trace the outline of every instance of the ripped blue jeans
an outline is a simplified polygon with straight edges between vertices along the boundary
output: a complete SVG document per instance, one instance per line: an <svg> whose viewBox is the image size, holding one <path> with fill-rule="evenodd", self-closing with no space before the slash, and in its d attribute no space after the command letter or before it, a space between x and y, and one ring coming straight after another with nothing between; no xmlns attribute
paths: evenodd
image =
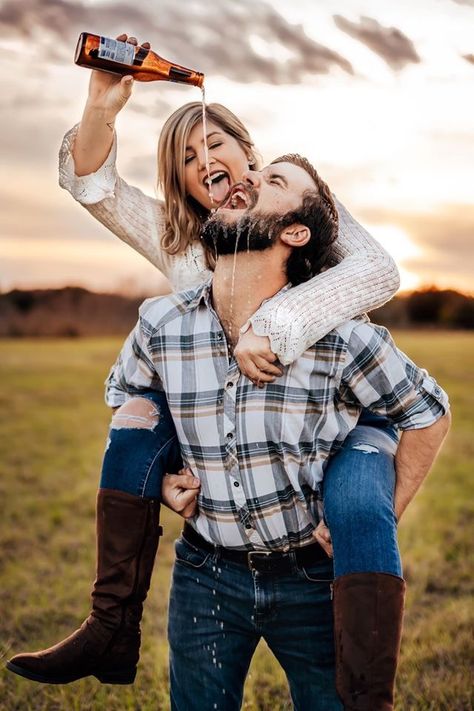
<svg viewBox="0 0 474 711"><path fill-rule="evenodd" d="M331 534L334 552L335 577L354 572L383 572L402 576L401 565L397 542L397 524L393 509L393 498L395 482L394 456L398 440L395 428L383 419L364 412L357 427L347 437L343 446L328 464L323 483L323 496L325 515ZM148 390L129 400L113 414L106 450L104 456L100 487L119 490L139 496L161 499L162 478L167 473L177 472L183 466L176 433L164 392Z"/></svg>
<svg viewBox="0 0 474 711"><path fill-rule="evenodd" d="M148 390L130 399L113 414L103 461L100 488L120 490L137 496L153 498L161 500L161 491L162 479L165 474L177 472L183 466L176 432L164 392Z"/></svg>
<svg viewBox="0 0 474 711"><path fill-rule="evenodd" d="M368 424L360 424L349 434L340 450L331 460L326 470L323 482L323 497L325 518L331 534L334 556L334 573L336 578L346 574L360 572L383 572L402 577L402 568L397 539L397 522L394 511L395 470L394 461L398 440L396 428L384 425L381 417ZM376 425L379 419L382 426Z"/></svg>

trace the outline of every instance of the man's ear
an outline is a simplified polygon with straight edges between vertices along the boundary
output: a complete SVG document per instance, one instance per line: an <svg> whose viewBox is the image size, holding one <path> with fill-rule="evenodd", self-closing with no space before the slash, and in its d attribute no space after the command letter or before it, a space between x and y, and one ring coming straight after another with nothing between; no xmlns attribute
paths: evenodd
<svg viewBox="0 0 474 711"><path fill-rule="evenodd" d="M284 229L280 235L280 240L289 246L296 248L305 246L310 239L311 235L310 229L306 226L298 223L296 223Z"/></svg>

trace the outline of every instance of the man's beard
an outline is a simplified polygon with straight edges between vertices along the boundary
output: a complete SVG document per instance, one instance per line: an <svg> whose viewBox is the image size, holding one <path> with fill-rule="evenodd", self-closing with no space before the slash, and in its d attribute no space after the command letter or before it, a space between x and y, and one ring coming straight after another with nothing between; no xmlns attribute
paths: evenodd
<svg viewBox="0 0 474 711"><path fill-rule="evenodd" d="M205 247L216 257L250 251L263 251L272 247L275 243L279 226L276 216L259 213L245 214L232 224L226 224L222 216L217 212L204 223L201 232L201 238Z"/></svg>

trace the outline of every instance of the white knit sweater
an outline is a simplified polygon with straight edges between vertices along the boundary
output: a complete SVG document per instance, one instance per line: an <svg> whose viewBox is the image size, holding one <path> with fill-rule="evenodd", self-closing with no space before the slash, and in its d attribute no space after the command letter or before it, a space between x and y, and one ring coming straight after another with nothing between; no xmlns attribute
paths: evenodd
<svg viewBox="0 0 474 711"><path fill-rule="evenodd" d="M272 350L283 364L291 363L313 344L338 325L366 311L379 307L393 296L399 286L399 274L395 263L387 253L336 199L339 216L339 232L335 247L338 264L306 282L288 290L267 301L250 319L254 331L257 335L268 336ZM129 185L116 173L116 137L106 161L95 173L80 177L75 175L72 148L78 128L77 124L64 136L59 155L59 185L64 188L97 219L116 235L144 256L167 277L176 291L195 287L210 276L200 241L193 242L183 254L169 255L161 248L161 237L164 227L163 207L162 202Z"/></svg>

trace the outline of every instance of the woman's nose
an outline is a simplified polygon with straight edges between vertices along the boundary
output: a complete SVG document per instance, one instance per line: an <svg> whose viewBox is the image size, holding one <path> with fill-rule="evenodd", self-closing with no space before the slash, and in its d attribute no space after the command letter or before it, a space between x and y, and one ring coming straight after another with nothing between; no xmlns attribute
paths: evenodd
<svg viewBox="0 0 474 711"><path fill-rule="evenodd" d="M204 149L201 151L199 151L198 158L199 169L202 170L206 168L206 154L204 150ZM209 165L214 164L215 160L210 154L209 157Z"/></svg>

